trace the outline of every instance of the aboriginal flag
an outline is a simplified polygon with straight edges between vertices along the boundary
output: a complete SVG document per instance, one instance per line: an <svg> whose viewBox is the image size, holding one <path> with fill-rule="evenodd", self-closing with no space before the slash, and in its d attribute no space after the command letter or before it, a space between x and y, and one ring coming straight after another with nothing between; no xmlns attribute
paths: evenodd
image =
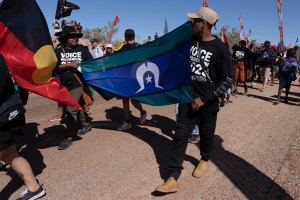
<svg viewBox="0 0 300 200"><path fill-rule="evenodd" d="M72 11L72 10L76 10L81 8L77 5L73 3L69 2L65 0L58 0L56 12L55 19L59 20L60 18L70 16Z"/></svg>
<svg viewBox="0 0 300 200"><path fill-rule="evenodd" d="M50 99L81 109L77 102L74 100L65 87L61 86L58 79L52 77L52 70L56 67L57 59L53 49L52 42L46 21L40 9L35 0L0 0L0 52L3 56L8 67L13 77L17 84L28 90Z"/></svg>

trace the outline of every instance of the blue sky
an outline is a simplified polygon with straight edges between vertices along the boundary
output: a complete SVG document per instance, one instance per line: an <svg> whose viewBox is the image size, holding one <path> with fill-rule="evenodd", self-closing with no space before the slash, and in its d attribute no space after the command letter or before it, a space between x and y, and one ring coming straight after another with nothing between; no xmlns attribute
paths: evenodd
<svg viewBox="0 0 300 200"><path fill-rule="evenodd" d="M137 40L142 41L146 39L149 34L152 38L156 32L161 36L164 30L164 22L167 18L169 32L187 21L186 12L194 12L202 6L202 0L153 0L149 1L135 0L126 0L122 1L112 0L108 1L98 0L69 0L80 6L80 10L73 11L71 16L66 18L67 21L76 20L85 28L103 27L108 21L112 21L117 13L121 22L117 25L120 31L114 36L113 40L122 39L125 29L130 28L135 29ZM246 34L250 28L252 31L251 39L257 38L258 42L262 42L267 39L276 44L279 42L279 37L277 11L275 0L208 0L208 6L214 9L219 15L219 20L217 24L217 30L220 30L223 25L227 25L239 28L239 16L241 11L243 14L243 19L245 32ZM293 46L298 36L300 40L300 22L297 14L300 9L300 0L283 0L283 14L284 36L284 41L287 46L290 42ZM36 0L45 16L48 23L51 35L53 31L51 24L54 20L57 0Z"/></svg>

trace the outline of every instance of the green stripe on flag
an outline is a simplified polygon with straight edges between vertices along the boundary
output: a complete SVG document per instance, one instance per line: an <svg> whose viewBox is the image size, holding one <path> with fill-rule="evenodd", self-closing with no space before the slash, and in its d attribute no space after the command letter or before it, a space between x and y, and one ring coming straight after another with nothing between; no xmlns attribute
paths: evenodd
<svg viewBox="0 0 300 200"><path fill-rule="evenodd" d="M174 48L180 44L188 40L192 37L192 30L191 23L187 22L169 33L149 43L146 43L136 48L132 49L122 52L117 52L111 55L81 63L81 68L83 72L92 72L101 71L129 64L138 62L166 53Z"/></svg>

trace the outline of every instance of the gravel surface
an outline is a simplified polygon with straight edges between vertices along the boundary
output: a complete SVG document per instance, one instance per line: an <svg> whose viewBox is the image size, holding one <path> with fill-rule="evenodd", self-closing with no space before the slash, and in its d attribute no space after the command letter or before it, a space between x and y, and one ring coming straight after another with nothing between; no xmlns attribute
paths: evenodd
<svg viewBox="0 0 300 200"><path fill-rule="evenodd" d="M58 123L48 122L48 118L55 114L56 108L56 103L31 93L27 108L27 122L26 133L19 143L21 153L31 164L35 173L41 184L46 188L47 194L43 199L99 199L103 200L118 199L138 200L145 199L173 200L192 199L300 199L300 88L297 84L291 87L290 104L272 105L278 88L277 84L267 88L264 93L256 89L249 89L249 96L238 95L231 98L232 103L226 105L219 113L215 141L215 148L213 156L209 164L209 171L204 177L197 179L192 177L192 172L200 157L198 147L192 143L188 147L185 160L183 164L184 170L179 180L180 186L179 192L158 197L153 194L154 188L163 182L167 175L166 170L170 146L175 126L175 105L160 107L144 106L148 112L146 125L135 125L130 131L122 132L116 130L122 119L122 105L120 100L104 101L97 94L95 103L92 107L93 127L92 131L80 138L66 151L57 151L57 146L65 131L65 127ZM7 166L0 169L0 200L16 199L25 188L19 178ZM136 110L131 109L136 123L140 114ZM262 86L257 84L257 88Z"/></svg>

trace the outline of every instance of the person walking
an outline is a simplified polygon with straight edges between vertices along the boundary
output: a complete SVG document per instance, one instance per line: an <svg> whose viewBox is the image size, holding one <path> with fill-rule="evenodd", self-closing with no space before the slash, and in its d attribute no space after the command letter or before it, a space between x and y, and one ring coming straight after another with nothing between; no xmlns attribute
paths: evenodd
<svg viewBox="0 0 300 200"><path fill-rule="evenodd" d="M275 59L275 53L272 49L271 46L271 42L266 40L264 43L262 52L261 52L259 57L258 57L257 61L259 61L260 66L262 70L263 80L263 85L261 89L259 90L263 93L265 89L268 81L270 77L271 67L272 69Z"/></svg>
<svg viewBox="0 0 300 200"><path fill-rule="evenodd" d="M80 72L80 62L89 60L93 59L87 47L78 44L78 39L84 35L78 32L71 26L65 26L62 31L60 36L66 45L66 46L59 48L55 49L55 52L58 59L57 66L59 73L61 84L67 88L74 99L83 107L86 105L83 98L84 81ZM70 147L72 141L77 135L81 136L85 134L92 129L92 125L89 121L83 110L77 110L71 106L67 106L66 111L67 111L66 124L68 130L68 134L65 139L64 138L58 146L58 150L64 150Z"/></svg>
<svg viewBox="0 0 300 200"><path fill-rule="evenodd" d="M288 97L292 81L295 81L297 78L297 65L296 52L296 48L291 48L287 50L287 55L279 69L279 86L277 99L274 105L276 105L280 103L280 99L282 92L283 88L287 89L286 90L285 95L285 103L288 103Z"/></svg>
<svg viewBox="0 0 300 200"><path fill-rule="evenodd" d="M34 175L31 167L27 160L20 156L16 148L16 141L18 137L22 135L22 129L25 125L25 109L22 107L19 108L13 107L13 110L9 111L8 120L4 122L5 119L2 111L10 108L4 105L8 105L7 101L12 101L13 97L17 98L21 104L19 97L14 96L16 92L14 86L12 79L4 59L0 53L0 108L1 112L0 117L0 160L9 165L19 176L24 182L27 188L21 195L19 199L22 200L27 200L29 199L34 200L39 198L45 195L46 193L44 189L37 181ZM3 105L6 107L2 109Z"/></svg>
<svg viewBox="0 0 300 200"><path fill-rule="evenodd" d="M235 95L237 94L237 90L238 82L243 84L244 86L244 95L247 95L248 91L247 80L246 82L247 76L247 66L251 66L252 64L252 54L250 50L246 47L246 43L245 40L241 40L239 43L239 44L235 50L234 51L232 57L234 61L234 79L233 83L234 85L234 89L233 94Z"/></svg>
<svg viewBox="0 0 300 200"><path fill-rule="evenodd" d="M211 30L218 20L218 14L210 8L203 7L195 13L187 13L193 28L193 41L190 51L190 55L192 74L192 83L194 94L194 101L190 104L179 103L177 124L173 143L169 161L169 178L161 185L155 188L155 191L162 193L168 193L177 192L179 185L177 181L181 173L183 161L189 138L195 124L198 125L200 136L200 151L201 159L198 165L193 172L193 176L198 178L203 176L206 172L208 168L208 162L212 152L214 136L219 108L219 104L218 97L223 96L226 91L232 84L232 80L233 70L228 47L216 36L212 35Z"/></svg>
<svg viewBox="0 0 300 200"><path fill-rule="evenodd" d="M122 97L123 106L123 110L124 120L120 127L117 129L120 131L124 131L129 129L132 128L132 124L130 120L130 106L129 104L130 98L126 97ZM123 51L131 49L136 47L139 45L135 40L135 34L134 30L130 29L127 29L125 32L125 40L126 44L119 50L122 51ZM140 117L139 124L144 124L146 120L147 113L148 112L144 110L141 103L133 99L131 99L131 102L134 107L140 111Z"/></svg>

